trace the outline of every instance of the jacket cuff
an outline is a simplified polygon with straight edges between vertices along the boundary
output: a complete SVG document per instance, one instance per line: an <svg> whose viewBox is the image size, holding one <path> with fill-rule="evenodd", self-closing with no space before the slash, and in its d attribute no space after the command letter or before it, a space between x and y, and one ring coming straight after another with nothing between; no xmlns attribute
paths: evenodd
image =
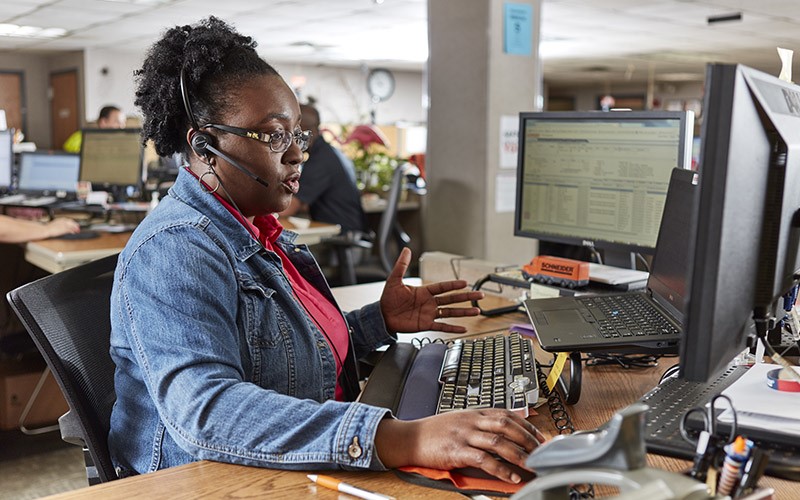
<svg viewBox="0 0 800 500"><path fill-rule="evenodd" d="M336 461L347 469L367 469L379 471L389 470L382 463L378 457L375 445L375 438L378 425L385 417L391 417L391 410L358 403L351 403L343 418L336 440L334 453L340 458Z"/></svg>

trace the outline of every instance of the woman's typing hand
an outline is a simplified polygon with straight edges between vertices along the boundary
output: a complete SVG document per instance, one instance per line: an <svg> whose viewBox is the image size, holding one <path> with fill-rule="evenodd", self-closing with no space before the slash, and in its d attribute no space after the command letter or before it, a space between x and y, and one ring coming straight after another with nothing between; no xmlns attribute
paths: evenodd
<svg viewBox="0 0 800 500"><path fill-rule="evenodd" d="M545 441L545 436L534 426L521 417L508 410L495 409L454 411L410 422L385 418L379 425L375 440L376 448L379 458L386 467L418 466L444 470L466 467L478 468L504 481L515 484L520 482L520 476L495 456L525 469L525 462L531 451Z"/></svg>

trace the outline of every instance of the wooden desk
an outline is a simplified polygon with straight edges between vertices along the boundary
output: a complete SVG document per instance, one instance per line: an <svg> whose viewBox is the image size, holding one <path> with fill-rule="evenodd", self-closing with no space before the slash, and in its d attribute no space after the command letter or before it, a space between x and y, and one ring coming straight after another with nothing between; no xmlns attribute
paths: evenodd
<svg viewBox="0 0 800 500"><path fill-rule="evenodd" d="M122 250L130 237L131 232L117 233L105 233L101 232L99 237L90 239L80 240L52 239L31 242L26 245L25 252L25 260L51 273L56 273L85 263L94 260L118 253ZM281 224L287 229L299 233L296 243L310 245L318 243L324 238L339 234L340 226L311 221L307 227L301 227L286 220L281 220Z"/></svg>
<svg viewBox="0 0 800 500"><path fill-rule="evenodd" d="M96 238L80 240L53 239L43 240L28 243L25 248L25 260L51 273L56 273L85 263L94 260L118 253L122 250L130 237L130 232L122 233L102 233Z"/></svg>
<svg viewBox="0 0 800 500"><path fill-rule="evenodd" d="M285 498L290 499L311 497L325 499L340 499L339 493L313 485L306 477L307 471L284 471L233 465L207 461L201 461L149 474L125 479L49 497L53 499L125 499L136 496L146 498L167 500L205 498L218 499L241 498ZM567 407L576 429L593 429L604 423L618 410L637 400L656 384L662 372L678 358L663 358L658 367L628 370L609 366L601 367L584 367L581 399L575 406ZM334 471L325 473L363 488L404 499L463 499L464 495L412 485L401 480L391 472L348 472ZM343 306L356 307L378 299L382 283L336 288L334 294ZM514 313L495 318L460 318L470 328L469 336L480 330L527 321L523 313ZM796 497L797 483L766 477L761 480L760 485L775 488L777 500L789 500ZM652 466L673 471L682 471L691 466L690 462L648 454L648 461ZM544 432L554 436L557 432L546 407L541 407L539 415L531 416L530 420ZM549 362L552 355L537 349L537 358Z"/></svg>

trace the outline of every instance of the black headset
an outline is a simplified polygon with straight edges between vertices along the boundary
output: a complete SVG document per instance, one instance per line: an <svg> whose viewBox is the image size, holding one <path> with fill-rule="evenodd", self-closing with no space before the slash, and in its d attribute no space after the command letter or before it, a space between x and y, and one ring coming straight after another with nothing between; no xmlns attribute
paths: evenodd
<svg viewBox="0 0 800 500"><path fill-rule="evenodd" d="M212 135L202 130L197 121L191 107L188 89L186 83L185 70L185 66L181 68L180 77L180 89L185 110L194 131L190 139L189 143L193 151L200 156L207 158L212 154L220 157L258 183L265 187L269 187L269 184L263 179L242 166L223 152L214 146L214 140Z"/></svg>
<svg viewBox="0 0 800 500"><path fill-rule="evenodd" d="M195 132L191 137L189 144L194 152L203 157L208 157L210 153L208 149L209 144L213 146L213 139L211 135L202 131L197 122L192 109L186 84L185 73L185 67L182 67L180 74L180 88L183 102L186 113Z"/></svg>

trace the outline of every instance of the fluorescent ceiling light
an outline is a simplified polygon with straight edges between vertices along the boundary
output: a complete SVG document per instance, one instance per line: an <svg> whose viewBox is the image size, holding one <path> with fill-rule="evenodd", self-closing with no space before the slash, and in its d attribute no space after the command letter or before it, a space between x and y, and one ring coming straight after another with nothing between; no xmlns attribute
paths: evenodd
<svg viewBox="0 0 800 500"><path fill-rule="evenodd" d="M10 24L0 24L0 36L28 38L55 38L64 36L67 32L64 28L44 28L33 26Z"/></svg>
<svg viewBox="0 0 800 500"><path fill-rule="evenodd" d="M138 4L143 5L154 5L168 3L172 0L105 0L103 1L118 3Z"/></svg>

